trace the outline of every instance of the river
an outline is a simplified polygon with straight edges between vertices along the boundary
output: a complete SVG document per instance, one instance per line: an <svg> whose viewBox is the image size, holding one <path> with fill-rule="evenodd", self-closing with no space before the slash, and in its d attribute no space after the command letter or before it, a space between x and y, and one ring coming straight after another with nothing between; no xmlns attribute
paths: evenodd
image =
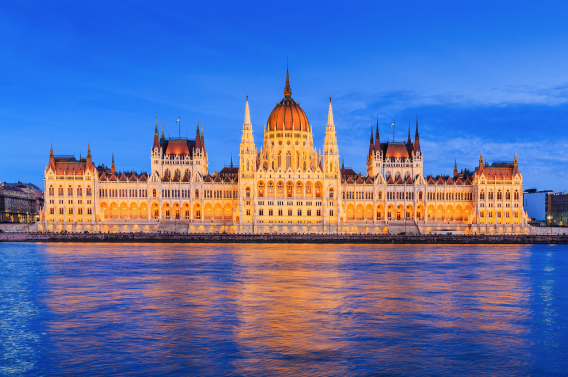
<svg viewBox="0 0 568 377"><path fill-rule="evenodd" d="M382 245L226 244L85 244L0 243L0 375L115 375L352 376L387 374L410 375L565 375L568 365L568 246Z"/></svg>

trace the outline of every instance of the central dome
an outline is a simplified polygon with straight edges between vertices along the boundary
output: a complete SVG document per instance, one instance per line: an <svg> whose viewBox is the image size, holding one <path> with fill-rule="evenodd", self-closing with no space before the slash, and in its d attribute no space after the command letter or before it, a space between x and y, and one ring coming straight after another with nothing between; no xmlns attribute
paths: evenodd
<svg viewBox="0 0 568 377"><path fill-rule="evenodd" d="M309 131L309 125L307 117L305 113L298 104L291 97L291 90L289 80L288 68L287 70L286 83L284 93L285 96L280 103L279 102L268 117L267 125L268 131L278 131L282 130L299 131Z"/></svg>

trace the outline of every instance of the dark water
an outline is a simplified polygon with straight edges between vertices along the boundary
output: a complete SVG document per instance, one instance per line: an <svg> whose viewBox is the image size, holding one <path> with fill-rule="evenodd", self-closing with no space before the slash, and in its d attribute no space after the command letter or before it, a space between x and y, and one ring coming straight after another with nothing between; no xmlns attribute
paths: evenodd
<svg viewBox="0 0 568 377"><path fill-rule="evenodd" d="M568 246L517 246L221 245L9 244L0 244L0 375L103 375L107 374L158 375L318 375L333 376L394 374L403 375L564 375L568 373Z"/></svg>

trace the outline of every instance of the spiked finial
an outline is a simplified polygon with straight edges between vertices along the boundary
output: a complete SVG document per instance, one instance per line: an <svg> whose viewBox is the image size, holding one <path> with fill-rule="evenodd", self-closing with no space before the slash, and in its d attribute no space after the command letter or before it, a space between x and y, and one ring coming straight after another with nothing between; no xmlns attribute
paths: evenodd
<svg viewBox="0 0 568 377"><path fill-rule="evenodd" d="M230 167L233 168L233 164L232 155L231 153Z"/></svg>
<svg viewBox="0 0 568 377"><path fill-rule="evenodd" d="M162 122L162 131L161 140L165 140L164 125L163 120Z"/></svg>
<svg viewBox="0 0 568 377"><path fill-rule="evenodd" d="M287 62L286 82L284 92L285 98L291 98L292 91L291 90L289 79L288 64Z"/></svg>
<svg viewBox="0 0 568 377"><path fill-rule="evenodd" d="M115 173L116 171L114 159L114 154L112 154L111 172L111 173Z"/></svg>
<svg viewBox="0 0 568 377"><path fill-rule="evenodd" d="M410 128L410 124L409 122L408 136L407 140L407 144L411 144L411 139Z"/></svg>
<svg viewBox="0 0 568 377"><path fill-rule="evenodd" d="M51 142L50 153L50 157L54 157L52 144Z"/></svg>
<svg viewBox="0 0 568 377"><path fill-rule="evenodd" d="M88 150L86 158L87 156L87 159L91 158L90 145L89 143L88 146Z"/></svg>
<svg viewBox="0 0 568 377"><path fill-rule="evenodd" d="M248 101L248 94L246 97L245 115L244 121L244 125L251 125L250 114L249 106Z"/></svg>
<svg viewBox="0 0 568 377"><path fill-rule="evenodd" d="M198 136L200 135L199 124L199 119L197 114L197 126L196 135Z"/></svg>
<svg viewBox="0 0 568 377"><path fill-rule="evenodd" d="M333 114L331 100L331 96L330 98L330 102L328 112L328 126L334 125Z"/></svg>
<svg viewBox="0 0 568 377"><path fill-rule="evenodd" d="M517 162L518 164L517 158L517 154L515 149L514 160L515 165Z"/></svg>

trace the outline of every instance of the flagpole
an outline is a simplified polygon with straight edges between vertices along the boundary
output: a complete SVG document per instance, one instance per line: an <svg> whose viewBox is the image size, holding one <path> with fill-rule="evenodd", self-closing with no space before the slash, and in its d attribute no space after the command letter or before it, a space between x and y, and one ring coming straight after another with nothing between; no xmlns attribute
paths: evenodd
<svg viewBox="0 0 568 377"><path fill-rule="evenodd" d="M181 127L180 116L178 116L178 128L179 138L181 138Z"/></svg>
<svg viewBox="0 0 568 377"><path fill-rule="evenodd" d="M395 121L393 121L393 144L395 141Z"/></svg>

